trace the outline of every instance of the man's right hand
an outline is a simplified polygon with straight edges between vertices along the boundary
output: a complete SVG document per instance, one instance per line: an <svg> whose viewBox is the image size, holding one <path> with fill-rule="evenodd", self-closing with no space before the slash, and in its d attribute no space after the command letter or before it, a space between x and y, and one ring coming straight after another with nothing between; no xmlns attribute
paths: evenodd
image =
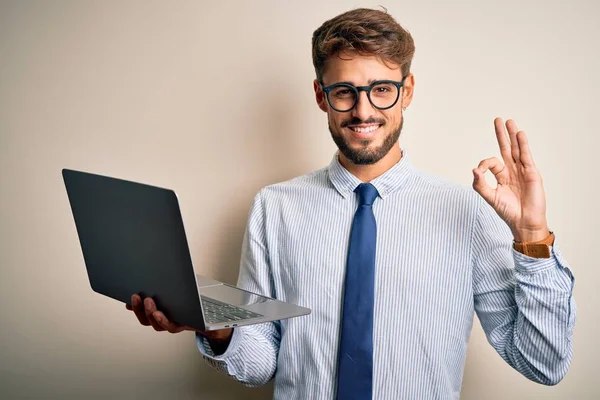
<svg viewBox="0 0 600 400"><path fill-rule="evenodd" d="M133 294L131 300L131 305L126 305L127 309L134 312L139 322L145 326L152 326L157 331L167 331L171 333L179 333L185 331L190 331L199 333L208 339L212 347L226 348L230 341L233 332L233 328L213 331L203 331L187 326L180 325L168 320L162 312L157 310L156 305L152 298L146 297L143 301L139 295Z"/></svg>

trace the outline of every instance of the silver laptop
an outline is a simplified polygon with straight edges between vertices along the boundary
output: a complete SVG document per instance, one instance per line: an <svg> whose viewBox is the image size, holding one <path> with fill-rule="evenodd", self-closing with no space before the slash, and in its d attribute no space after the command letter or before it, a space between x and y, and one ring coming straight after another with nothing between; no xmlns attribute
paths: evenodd
<svg viewBox="0 0 600 400"><path fill-rule="evenodd" d="M128 304L133 294L140 294L142 298L152 297L160 310L171 320L179 324L207 331L260 323L310 314L310 309L246 291L224 283L195 274L191 258L177 196L172 190L85 172L63 169L62 173L80 242L91 287L96 292Z"/></svg>

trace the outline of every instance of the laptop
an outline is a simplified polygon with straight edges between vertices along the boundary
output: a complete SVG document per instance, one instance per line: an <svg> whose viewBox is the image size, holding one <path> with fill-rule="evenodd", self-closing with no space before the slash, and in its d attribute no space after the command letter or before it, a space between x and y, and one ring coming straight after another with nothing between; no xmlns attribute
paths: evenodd
<svg viewBox="0 0 600 400"><path fill-rule="evenodd" d="M130 305L132 294L153 298L159 310L163 312L169 320L198 329L208 331L261 323L306 315L310 313L310 309L246 291L228 284L195 274L176 193L172 190L95 174L63 168L62 173L74 219L91 287L96 292Z"/></svg>

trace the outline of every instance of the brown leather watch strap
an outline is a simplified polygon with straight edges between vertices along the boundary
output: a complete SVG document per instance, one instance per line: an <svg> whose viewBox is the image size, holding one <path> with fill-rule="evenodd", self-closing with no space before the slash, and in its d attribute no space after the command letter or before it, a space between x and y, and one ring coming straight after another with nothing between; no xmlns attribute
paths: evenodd
<svg viewBox="0 0 600 400"><path fill-rule="evenodd" d="M553 232L550 232L549 236L542 240L534 242L520 242L514 241L513 244L514 249L525 255L535 258L550 258L550 248L554 243L555 236L554 236Z"/></svg>

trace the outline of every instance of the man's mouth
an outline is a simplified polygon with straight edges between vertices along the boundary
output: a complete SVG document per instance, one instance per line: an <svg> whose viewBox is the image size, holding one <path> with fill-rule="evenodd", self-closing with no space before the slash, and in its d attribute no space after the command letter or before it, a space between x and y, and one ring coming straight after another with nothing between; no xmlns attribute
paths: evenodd
<svg viewBox="0 0 600 400"><path fill-rule="evenodd" d="M374 131L380 127L380 125L378 124L373 124L375 125L361 126L349 126L349 128L356 132L361 133L368 133Z"/></svg>
<svg viewBox="0 0 600 400"><path fill-rule="evenodd" d="M353 132L355 136L359 137L360 138L367 138L372 137L375 133L381 126L381 124L370 124L366 125L350 125L346 127Z"/></svg>

